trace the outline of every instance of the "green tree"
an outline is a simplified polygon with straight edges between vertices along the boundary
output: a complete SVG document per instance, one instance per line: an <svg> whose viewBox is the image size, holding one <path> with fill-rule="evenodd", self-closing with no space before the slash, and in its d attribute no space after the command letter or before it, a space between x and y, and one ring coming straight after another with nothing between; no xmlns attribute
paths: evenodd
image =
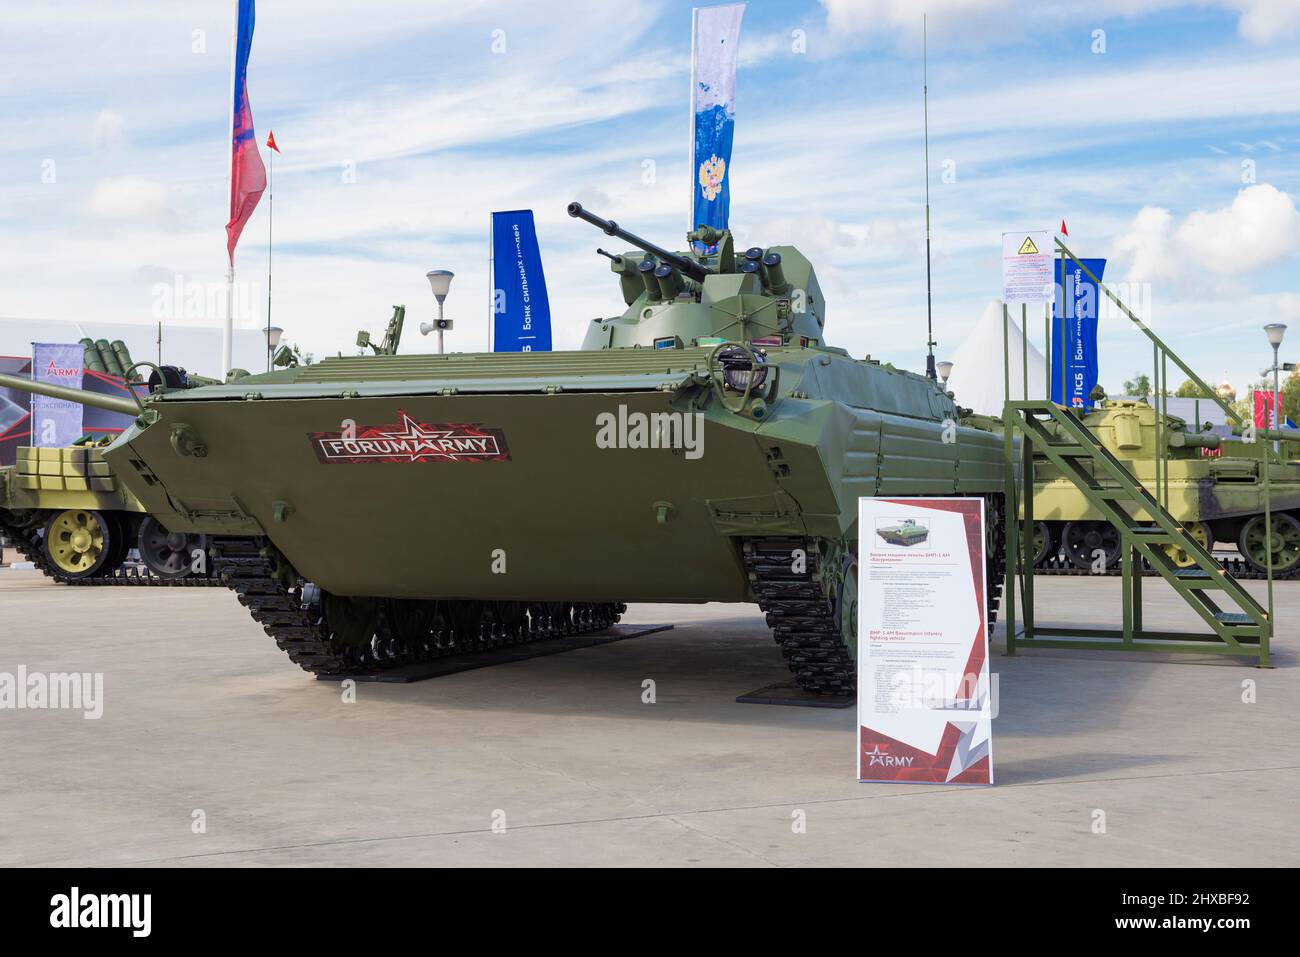
<svg viewBox="0 0 1300 957"><path fill-rule="evenodd" d="M1149 376L1144 373L1137 373L1134 379L1124 381L1123 386L1124 394L1139 397L1145 397L1152 394Z"/></svg>
<svg viewBox="0 0 1300 957"><path fill-rule="evenodd" d="M1184 381L1173 394L1178 397L1191 398L1211 398L1210 394L1196 385L1191 379Z"/></svg>
<svg viewBox="0 0 1300 957"><path fill-rule="evenodd" d="M1292 373L1282 383L1282 409L1285 417L1300 425L1300 374Z"/></svg>

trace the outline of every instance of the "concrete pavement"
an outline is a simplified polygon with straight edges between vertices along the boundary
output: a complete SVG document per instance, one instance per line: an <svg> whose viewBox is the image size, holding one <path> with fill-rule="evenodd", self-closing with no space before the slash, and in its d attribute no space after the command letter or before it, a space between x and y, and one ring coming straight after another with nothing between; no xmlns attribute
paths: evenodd
<svg viewBox="0 0 1300 957"><path fill-rule="evenodd" d="M746 605L633 606L625 621L673 623L672 632L407 685L358 684L355 703L345 703L338 684L317 681L290 664L226 590L55 586L33 571L0 569L0 670L103 672L104 717L86 721L78 711L0 711L0 865L887 865L1296 865L1300 860L1294 797L1300 790L1300 746L1295 731L1300 583L1277 585L1279 630L1273 671L1218 658L1042 651L992 659L1001 710L994 724L995 787L980 789L855 783L853 712L735 704L735 696L785 678L785 667L758 611ZM1039 615L1080 625L1118 620L1120 584L1115 580L1039 579ZM1152 587L1147 598L1149 626L1191 624ZM655 704L642 703L644 681L654 681ZM1242 702L1245 681L1255 681L1255 704Z"/></svg>

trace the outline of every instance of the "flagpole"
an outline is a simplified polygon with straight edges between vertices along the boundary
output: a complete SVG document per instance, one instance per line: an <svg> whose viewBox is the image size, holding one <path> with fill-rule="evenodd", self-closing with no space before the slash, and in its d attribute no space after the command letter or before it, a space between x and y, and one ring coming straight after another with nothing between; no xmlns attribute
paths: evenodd
<svg viewBox="0 0 1300 957"><path fill-rule="evenodd" d="M231 58L231 72L229 106L230 108L226 147L229 154L229 168L228 191L233 209L233 192L235 169L234 131L236 84L236 66L238 50L239 0L232 0L233 12ZM233 364L233 336L234 280L233 251L229 253L229 269L227 273L227 308L222 329L221 379L224 382Z"/></svg>
<svg viewBox="0 0 1300 957"><path fill-rule="evenodd" d="M267 286L266 337L267 371L270 372L272 359L271 352L272 266L273 220L273 189L274 149L269 149L268 198L268 279Z"/></svg>
<svg viewBox="0 0 1300 957"><path fill-rule="evenodd" d="M923 13L923 113L925 173L925 216L927 303L927 345L926 376L932 380L937 381L937 375L934 351L932 307L931 250L930 193L930 174L928 156L928 50L926 17Z"/></svg>
<svg viewBox="0 0 1300 957"><path fill-rule="evenodd" d="M690 196L688 212L688 229L694 231L699 224L695 222L695 211L694 206L698 188L696 182L698 171L696 167L696 132L695 128L696 114L695 100L696 96L696 53L698 8L692 8L692 22L690 68L690 94L688 100L688 106L690 113L688 155L688 182L690 186Z"/></svg>

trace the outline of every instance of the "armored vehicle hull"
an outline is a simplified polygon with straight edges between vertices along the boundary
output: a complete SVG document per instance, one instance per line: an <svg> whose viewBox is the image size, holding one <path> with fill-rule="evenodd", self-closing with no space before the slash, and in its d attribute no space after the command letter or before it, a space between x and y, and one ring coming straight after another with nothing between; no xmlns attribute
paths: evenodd
<svg viewBox="0 0 1300 957"><path fill-rule="evenodd" d="M136 474L141 505L176 531L268 536L303 577L336 594L521 600L559 594L579 580L588 601L745 601L749 583L731 538L758 534L839 537L851 531L858 495L978 494L1000 486L1000 448L995 437L963 429L959 442L945 443L936 424L870 410L865 389L858 406L826 398L783 398L771 418L758 421L728 412L716 403L701 413L669 389L700 391L694 377L707 375L708 349L667 354L635 349L617 357L596 352L329 360L280 385L258 376L261 400L246 399L253 378L233 387L170 394L154 406L163 418L108 453L113 463ZM806 350L770 350L769 363L809 380L808 360L826 358L821 376L851 375L859 365L849 358ZM417 437L445 433L466 422L495 440L488 456L469 449L445 454ZM654 422L680 423L698 415L687 436L696 448L650 448ZM402 396L338 398L336 381L365 374L372 388L391 380ZM207 446L203 457L176 455L169 436L181 423ZM909 457L914 467L895 478L884 465L890 458ZM344 421L355 422L359 443L338 439ZM504 549L506 572L494 570L491 552ZM456 561L441 560L448 542L458 542ZM875 366L879 377L901 377Z"/></svg>
<svg viewBox="0 0 1300 957"><path fill-rule="evenodd" d="M845 601L846 573L852 573L858 495L988 495L997 541L990 543L990 565L999 560L1002 459L998 436L954 425L956 411L928 380L819 348L766 348L768 371L777 384L760 418L733 410L715 397L718 370L710 371L711 349L341 359L219 387L165 394L150 406L158 421L127 433L108 458L128 473L144 508L175 530L259 541L276 552L275 562L329 595L364 603L368 621L387 600L531 604L539 601L611 607L627 602L769 602L778 629L780 616L799 618L772 593L770 552L812 554L809 599L822 602L828 615ZM803 673L805 686L837 693L851 689L853 636L829 619L814 626L816 642L834 645L834 674ZM798 658L810 636L798 635L788 653ZM363 376L367 393L351 394Z"/></svg>

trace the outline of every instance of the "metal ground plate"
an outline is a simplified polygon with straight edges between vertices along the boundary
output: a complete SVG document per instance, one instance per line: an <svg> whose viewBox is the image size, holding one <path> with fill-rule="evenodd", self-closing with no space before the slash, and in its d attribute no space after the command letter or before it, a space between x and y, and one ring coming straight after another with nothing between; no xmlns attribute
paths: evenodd
<svg viewBox="0 0 1300 957"><path fill-rule="evenodd" d="M380 671L325 675L317 675L319 681L341 681L347 679L363 682L398 683L410 683L467 671L562 653L647 635L672 629L673 625L617 625L597 633L539 641L530 643L456 655Z"/></svg>
<svg viewBox="0 0 1300 957"><path fill-rule="evenodd" d="M843 709L853 707L856 703L856 699L853 695L845 696L823 695L808 692L791 683L779 683L764 687L740 696L735 699L737 703L792 706L834 709Z"/></svg>

